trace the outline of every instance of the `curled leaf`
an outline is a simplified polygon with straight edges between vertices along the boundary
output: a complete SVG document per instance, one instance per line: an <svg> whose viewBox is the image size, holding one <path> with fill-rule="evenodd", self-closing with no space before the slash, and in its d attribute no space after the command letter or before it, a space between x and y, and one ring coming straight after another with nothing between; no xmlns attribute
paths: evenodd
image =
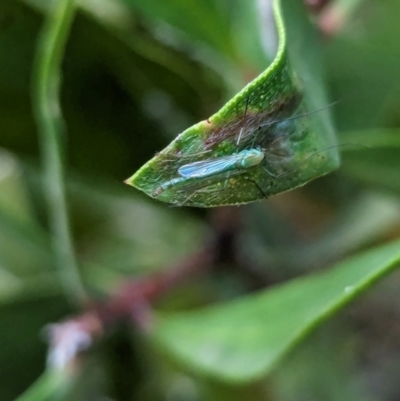
<svg viewBox="0 0 400 401"><path fill-rule="evenodd" d="M158 200L181 206L209 207L247 203L298 187L337 168L339 164L339 157L334 134L322 88L322 83L313 45L314 35L305 19L304 10L295 0L286 1L284 5L280 0L274 0L273 5L279 43L277 54L270 67L250 83L219 111L208 119L200 122L184 131L167 147L147 163L126 182ZM257 152L255 161L248 152ZM303 12L304 18L299 18L298 14Z"/></svg>

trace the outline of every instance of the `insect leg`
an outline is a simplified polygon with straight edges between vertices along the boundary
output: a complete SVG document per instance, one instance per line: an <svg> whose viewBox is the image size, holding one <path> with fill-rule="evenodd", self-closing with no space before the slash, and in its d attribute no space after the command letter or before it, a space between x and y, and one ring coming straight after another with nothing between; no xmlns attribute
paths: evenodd
<svg viewBox="0 0 400 401"><path fill-rule="evenodd" d="M161 195L164 191L169 189L174 186L182 183L186 181L187 181L187 179L183 177L176 177L178 178L174 178L169 181L165 182L155 189L152 194L152 197L156 198Z"/></svg>
<svg viewBox="0 0 400 401"><path fill-rule="evenodd" d="M248 107L250 99L250 95L249 95L246 100L246 102L245 111L241 121L244 121L247 115ZM239 146L243 131L244 130L243 127L240 130L240 132L238 138L236 142L236 146L238 147Z"/></svg>
<svg viewBox="0 0 400 401"><path fill-rule="evenodd" d="M261 167L266 171L266 173L272 177L272 178L276 179L280 178L281 175L280 174L276 174L272 172L264 166Z"/></svg>
<svg viewBox="0 0 400 401"><path fill-rule="evenodd" d="M183 202L177 204L177 206L183 206L195 196L201 194L213 194L213 196L225 190L229 183L229 179L233 176L243 174L243 171L239 171L235 172L231 172L228 174L226 174L226 178L220 181L208 184L195 190L190 194L186 198ZM182 192L184 192L184 188L183 190Z"/></svg>
<svg viewBox="0 0 400 401"><path fill-rule="evenodd" d="M247 179L255 185L261 194L262 194L263 198L268 199L268 195L266 194L265 193L255 180L254 180L247 176L246 179Z"/></svg>
<svg viewBox="0 0 400 401"><path fill-rule="evenodd" d="M236 144L237 148L238 147L240 142L243 130L243 126L240 130L240 131Z"/></svg>

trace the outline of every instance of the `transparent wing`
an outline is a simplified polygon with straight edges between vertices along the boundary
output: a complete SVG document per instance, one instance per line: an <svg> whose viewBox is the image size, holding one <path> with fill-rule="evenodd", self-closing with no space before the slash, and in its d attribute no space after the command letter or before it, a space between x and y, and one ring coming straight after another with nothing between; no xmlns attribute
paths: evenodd
<svg viewBox="0 0 400 401"><path fill-rule="evenodd" d="M183 177L188 178L203 178L207 177L234 169L238 160L240 160L241 156L236 154L213 159L205 160L186 164L182 166L178 169L178 173Z"/></svg>

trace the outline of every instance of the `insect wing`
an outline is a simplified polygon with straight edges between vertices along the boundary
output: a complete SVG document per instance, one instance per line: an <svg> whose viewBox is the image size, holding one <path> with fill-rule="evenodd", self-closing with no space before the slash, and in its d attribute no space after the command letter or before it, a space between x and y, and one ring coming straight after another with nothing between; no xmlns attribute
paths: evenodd
<svg viewBox="0 0 400 401"><path fill-rule="evenodd" d="M212 159L195 162L183 165L178 169L178 173L183 177L188 178L203 178L207 177L227 171L231 170L235 167L237 162L241 158L237 154L233 155Z"/></svg>

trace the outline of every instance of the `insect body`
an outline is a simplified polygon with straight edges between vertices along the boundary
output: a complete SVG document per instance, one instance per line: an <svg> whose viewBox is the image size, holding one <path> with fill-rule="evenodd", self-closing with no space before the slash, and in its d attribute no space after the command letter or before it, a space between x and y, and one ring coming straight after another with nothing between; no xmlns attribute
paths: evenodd
<svg viewBox="0 0 400 401"><path fill-rule="evenodd" d="M247 149L232 155L211 159L204 160L186 164L177 169L180 176L164 183L154 192L154 196L158 196L164 191L173 186L215 177L216 181L220 181L225 178L229 178L229 174L221 176L221 174L231 172L233 175L240 174L252 167L259 165L263 160L265 156L264 152L259 149Z"/></svg>
<svg viewBox="0 0 400 401"><path fill-rule="evenodd" d="M203 178L208 177L225 172L238 169L246 169L260 164L264 157L264 153L258 149L251 149L247 150L244 150L236 154L222 157L185 164L178 169L178 173L183 177L188 178Z"/></svg>

